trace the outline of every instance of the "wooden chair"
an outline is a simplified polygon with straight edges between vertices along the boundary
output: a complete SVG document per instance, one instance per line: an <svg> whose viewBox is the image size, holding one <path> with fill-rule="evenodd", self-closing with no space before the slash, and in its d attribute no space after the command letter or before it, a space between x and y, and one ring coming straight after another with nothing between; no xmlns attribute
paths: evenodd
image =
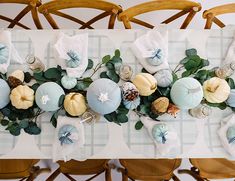
<svg viewBox="0 0 235 181"><path fill-rule="evenodd" d="M182 169L184 170L178 170L178 173L183 174L183 173L191 175L194 178L198 181L204 181L210 179L218 179L235 178L235 161L230 161L225 159L219 158L215 159L190 159L190 161L193 166L190 170Z"/></svg>
<svg viewBox="0 0 235 181"><path fill-rule="evenodd" d="M148 23L138 19L135 16L154 11L163 10L179 10L181 11L162 22L163 24L167 24L171 22L188 13L188 15L184 21L180 28L185 29L191 21L194 16L197 12L201 10L201 5L198 3L193 1L187 0L151 0L151 1L140 4L133 7L131 7L125 10L121 13L119 14L118 19L123 22L124 25L126 29L131 29L131 22L135 23L148 28L153 28L154 26Z"/></svg>
<svg viewBox="0 0 235 181"><path fill-rule="evenodd" d="M50 169L48 168L41 168L38 166L33 166L40 160L15 160L11 160L5 159L7 160L0 160L0 179L20 179L20 181L26 180L27 181L34 181L36 177L40 174L44 172L50 172Z"/></svg>
<svg viewBox="0 0 235 181"><path fill-rule="evenodd" d="M230 3L232 4L228 4L215 7L208 10L204 11L203 16L204 19L206 19L205 29L210 29L212 25L212 23L218 24L217 25L222 28L225 27L225 24L216 17L216 16L224 14L233 13L235 13L235 3Z"/></svg>
<svg viewBox="0 0 235 181"><path fill-rule="evenodd" d="M179 181L179 179L174 175L173 171L180 166L182 160L178 159L122 159L124 160L119 160L121 164L124 168L118 168L118 169L122 174L122 181L128 181L128 178L132 180L133 181L137 180L152 181L157 181L168 180L172 179L175 181Z"/></svg>
<svg viewBox="0 0 235 181"><path fill-rule="evenodd" d="M42 26L39 19L38 14L37 8L41 5L41 4L40 0L0 0L0 4L9 4L7 3L16 4L24 4L27 6L13 19L12 19L6 16L0 14L0 20L4 20L5 21L10 22L8 28L13 28L17 25L22 28L26 29L30 29L29 27L19 22L27 13L31 12L34 23L38 29L42 29Z"/></svg>
<svg viewBox="0 0 235 181"><path fill-rule="evenodd" d="M59 27L55 21L52 17L51 14L62 17L77 23L81 25L80 29L86 29L84 28L94 29L91 25L99 20L100 20L106 17L110 16L108 26L109 30L114 28L115 21L118 13L122 11L122 8L119 6L110 2L109 2L102 0L60 0L58 1L51 1L47 3L46 3L39 7L39 12L43 14L47 20L54 29L59 29ZM86 22L85 22L79 19L68 14L62 12L61 10L68 9L70 8L88 8L100 10L105 11Z"/></svg>
<svg viewBox="0 0 235 181"><path fill-rule="evenodd" d="M73 160L66 162L60 161L58 162L59 166L59 168L52 174L47 178L47 181L52 181L61 173L67 177L68 179L72 181L76 181L75 179L70 176L71 175L95 175L85 181L89 181L92 180L102 173L105 172L105 180L107 181L111 181L111 168L108 164L108 160L102 160L96 159L94 160L87 160L82 162Z"/></svg>

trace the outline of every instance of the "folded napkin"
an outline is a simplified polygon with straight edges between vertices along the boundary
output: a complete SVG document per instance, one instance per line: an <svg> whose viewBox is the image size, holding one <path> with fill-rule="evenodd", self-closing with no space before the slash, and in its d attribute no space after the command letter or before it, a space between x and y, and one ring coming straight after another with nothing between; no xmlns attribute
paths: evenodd
<svg viewBox="0 0 235 181"><path fill-rule="evenodd" d="M59 160L64 159L64 161L67 161L71 159L79 160L81 161L86 159L86 157L84 152L83 147L85 143L84 127L82 123L80 123L79 118L70 118L63 116L59 116L57 120L57 127L55 131L54 141L53 146L53 161L55 162Z"/></svg>
<svg viewBox="0 0 235 181"><path fill-rule="evenodd" d="M160 33L159 31L154 29L149 31L145 34L140 37L132 44L131 48L134 54L137 58L140 63L148 72L152 74L160 70L165 69L169 69L168 58L168 34L166 29L165 31Z"/></svg>
<svg viewBox="0 0 235 181"><path fill-rule="evenodd" d="M79 34L74 36L69 36L63 33L60 33L57 41L54 47L55 47L56 52L58 57L55 59L59 62L56 63L66 70L68 76L73 77L79 78L82 76L86 69L88 65L88 35L87 33L83 34Z"/></svg>
<svg viewBox="0 0 235 181"><path fill-rule="evenodd" d="M222 63L223 65L228 64L232 62L235 62L235 34L234 32L234 37L232 42L231 43L229 47L225 58L223 62Z"/></svg>

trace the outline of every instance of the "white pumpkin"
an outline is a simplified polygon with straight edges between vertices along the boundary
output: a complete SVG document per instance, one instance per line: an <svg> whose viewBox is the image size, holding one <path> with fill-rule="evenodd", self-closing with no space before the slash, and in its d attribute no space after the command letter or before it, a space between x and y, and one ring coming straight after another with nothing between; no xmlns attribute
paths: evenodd
<svg viewBox="0 0 235 181"><path fill-rule="evenodd" d="M13 89L10 95L10 98L12 105L18 109L27 109L33 106L34 100L34 90L30 88L26 85L19 85L19 86Z"/></svg>
<svg viewBox="0 0 235 181"><path fill-rule="evenodd" d="M135 76L135 77L132 81L133 83L137 88L138 89L141 96L148 96L155 92L155 91L157 88L157 81L151 74L147 73L140 73Z"/></svg>
<svg viewBox="0 0 235 181"><path fill-rule="evenodd" d="M85 112L87 108L84 96L82 94L73 92L74 93L69 93L69 94L65 96L64 105L64 107L66 111L67 112L72 116L79 116L81 115Z"/></svg>
<svg viewBox="0 0 235 181"><path fill-rule="evenodd" d="M230 87L226 81L226 80L216 77L214 77L204 82L203 86L204 96L207 101L211 103L221 103L225 101L228 97L230 93Z"/></svg>
<svg viewBox="0 0 235 181"><path fill-rule="evenodd" d="M21 70L16 70L9 75L10 76L14 77L18 79L22 82L24 82L24 72Z"/></svg>
<svg viewBox="0 0 235 181"><path fill-rule="evenodd" d="M154 76L157 81L157 85L160 87L168 87L173 81L172 71L168 69L164 69L157 71L154 75Z"/></svg>

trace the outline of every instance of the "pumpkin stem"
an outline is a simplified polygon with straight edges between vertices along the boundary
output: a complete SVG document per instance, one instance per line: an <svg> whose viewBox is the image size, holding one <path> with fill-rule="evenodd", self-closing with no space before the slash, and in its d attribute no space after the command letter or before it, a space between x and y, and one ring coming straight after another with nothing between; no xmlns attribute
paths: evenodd
<svg viewBox="0 0 235 181"><path fill-rule="evenodd" d="M215 86L209 86L207 87L207 91L213 93L216 91L219 86L219 85Z"/></svg>

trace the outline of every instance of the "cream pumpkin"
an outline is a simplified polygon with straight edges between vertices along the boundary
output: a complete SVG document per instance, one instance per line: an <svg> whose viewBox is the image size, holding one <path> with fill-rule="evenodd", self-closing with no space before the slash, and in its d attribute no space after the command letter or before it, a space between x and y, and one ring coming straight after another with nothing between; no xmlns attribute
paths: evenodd
<svg viewBox="0 0 235 181"><path fill-rule="evenodd" d="M34 90L30 88L26 85L19 85L11 91L10 98L12 105L18 109L28 109L28 108L33 106L34 100Z"/></svg>
<svg viewBox="0 0 235 181"><path fill-rule="evenodd" d="M65 96L64 105L64 107L66 111L67 112L72 116L79 116L81 115L86 111L87 107L85 101L85 99L83 95L79 93L69 93L69 94Z"/></svg>
<svg viewBox="0 0 235 181"><path fill-rule="evenodd" d="M204 96L207 101L211 103L221 103L225 101L228 97L230 93L230 87L227 82L223 79L216 77L214 77L204 82L203 87Z"/></svg>
<svg viewBox="0 0 235 181"><path fill-rule="evenodd" d="M21 70L16 70L9 75L18 79L22 82L24 82L24 72Z"/></svg>
<svg viewBox="0 0 235 181"><path fill-rule="evenodd" d="M151 74L145 73L140 73L136 75L132 82L133 82L133 83L137 88L138 89L141 96L148 96L152 94L157 88L157 81Z"/></svg>

